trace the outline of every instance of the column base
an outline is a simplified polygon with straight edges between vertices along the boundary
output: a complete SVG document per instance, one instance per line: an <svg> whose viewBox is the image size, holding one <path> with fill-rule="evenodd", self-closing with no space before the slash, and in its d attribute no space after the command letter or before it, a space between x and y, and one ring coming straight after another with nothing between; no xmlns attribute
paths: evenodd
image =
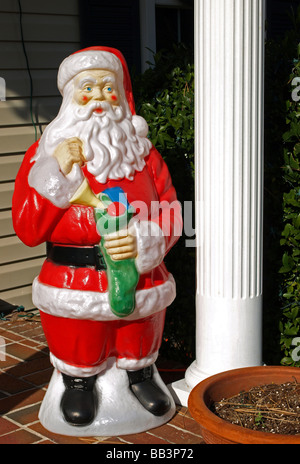
<svg viewBox="0 0 300 464"><path fill-rule="evenodd" d="M187 407L188 403L188 398L191 390L188 386L185 380L186 379L182 379L172 383L167 386L176 404L186 407Z"/></svg>
<svg viewBox="0 0 300 464"><path fill-rule="evenodd" d="M191 391L197 384L212 374L202 372L198 367L195 360L188 368L185 374L185 378L168 385L169 390L171 393L176 404L187 407L188 405L188 398Z"/></svg>
<svg viewBox="0 0 300 464"><path fill-rule="evenodd" d="M207 373L198 368L196 360L188 368L185 374L185 378L181 379L178 381L172 383L167 386L176 404L186 407L188 406L188 401L189 395L193 388L199 383L209 377L213 375L217 374L222 371ZM247 365L248 366L242 366L232 367L232 369L243 367L251 367ZM262 366L267 364L261 363L257 366Z"/></svg>

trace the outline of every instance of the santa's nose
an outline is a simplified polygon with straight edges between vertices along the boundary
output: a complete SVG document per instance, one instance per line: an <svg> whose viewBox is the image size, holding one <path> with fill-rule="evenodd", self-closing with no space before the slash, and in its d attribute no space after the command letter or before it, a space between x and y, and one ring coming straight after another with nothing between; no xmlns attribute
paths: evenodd
<svg viewBox="0 0 300 464"><path fill-rule="evenodd" d="M98 87L97 86L94 90L94 94L93 96L95 100L103 100L104 97L102 92L100 88Z"/></svg>

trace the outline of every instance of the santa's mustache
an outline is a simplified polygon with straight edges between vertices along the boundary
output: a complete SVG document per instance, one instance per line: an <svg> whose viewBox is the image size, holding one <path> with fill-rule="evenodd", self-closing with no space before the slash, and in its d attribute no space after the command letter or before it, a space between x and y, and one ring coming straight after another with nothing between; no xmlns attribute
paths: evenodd
<svg viewBox="0 0 300 464"><path fill-rule="evenodd" d="M74 115L77 120L85 121L89 119L93 114L96 117L100 117L104 118L105 116L114 121L120 121L123 117L123 112L121 107L112 107L109 102L103 101L96 101L94 102L90 102L87 106L74 108Z"/></svg>

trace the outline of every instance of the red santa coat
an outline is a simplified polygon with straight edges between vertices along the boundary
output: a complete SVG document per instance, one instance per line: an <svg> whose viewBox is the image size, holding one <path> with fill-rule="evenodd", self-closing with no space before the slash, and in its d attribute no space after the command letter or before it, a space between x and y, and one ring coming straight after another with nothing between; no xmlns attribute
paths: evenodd
<svg viewBox="0 0 300 464"><path fill-rule="evenodd" d="M180 237L182 225L181 211L168 169L161 156L154 147L146 158L144 170L136 173L133 180L123 179L119 181L110 180L105 184L99 184L93 176L84 168L84 172L95 194L111 187L120 186L127 195L128 201L140 210L135 227L137 235L138 255L136 262L140 277L136 292L136 307L134 313L120 320L110 310L108 299L106 274L104 270L99 271L92 267L78 267L59 265L46 258L39 275L33 283L33 302L40 309L44 329L53 358L74 366L80 366L87 368L103 364L104 360L113 355L121 359L147 359L157 352L161 342L164 320L164 310L175 299L175 285L174 280L163 263L164 256ZM28 150L16 179L13 201L13 222L15 230L20 239L28 246L35 246L45 242L68 246L90 247L99 243L100 237L96 229L93 211L91 207L72 205L63 209L56 206L28 184L28 176L34 164L32 160L38 145L38 141ZM124 340L132 340L133 345L129 348L131 342L124 347ZM129 362L125 367L137 367Z"/></svg>

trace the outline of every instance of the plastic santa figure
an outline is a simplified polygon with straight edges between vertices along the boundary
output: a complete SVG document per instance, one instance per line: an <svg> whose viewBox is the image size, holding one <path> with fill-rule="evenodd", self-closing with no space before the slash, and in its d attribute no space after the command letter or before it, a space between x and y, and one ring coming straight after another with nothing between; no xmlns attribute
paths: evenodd
<svg viewBox="0 0 300 464"><path fill-rule="evenodd" d="M166 308L175 299L175 282L163 263L164 256L181 235L181 212L167 166L147 137L148 127L144 119L135 114L131 83L125 60L119 51L105 47L92 47L73 54L63 61L58 71L58 87L64 99L58 115L47 127L39 141L28 149L16 180L13 201L13 220L16 233L26 245L33 246L47 242L47 257L38 276L33 282L33 302L39 310L53 365L63 378L63 389L60 406L64 421L69 424L84 426L93 422L105 400L95 386L97 379L105 374L112 359L116 370L126 374L129 394L147 413L157 417L166 415L171 406L170 395L154 380L155 365L162 337ZM102 237L102 254L99 248L101 237L96 225L93 205L79 199L83 184L87 186L100 202L101 193L117 188L122 189L128 202L136 212L125 230L111 232ZM103 257L103 250L115 264L133 260L138 276L134 294L134 308L127 314L118 315L112 310L109 297L110 284L107 266ZM121 284L115 286L114 292L121 290Z"/></svg>

